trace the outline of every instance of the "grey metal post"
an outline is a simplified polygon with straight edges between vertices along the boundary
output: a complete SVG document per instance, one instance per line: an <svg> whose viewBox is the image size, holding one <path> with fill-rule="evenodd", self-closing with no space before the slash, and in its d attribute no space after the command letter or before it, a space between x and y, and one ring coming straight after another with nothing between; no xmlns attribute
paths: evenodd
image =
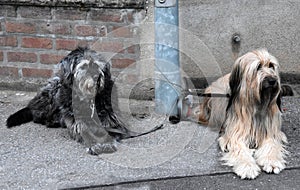
<svg viewBox="0 0 300 190"><path fill-rule="evenodd" d="M181 83L180 69L179 62L179 50L178 52L179 45L178 22L178 0L155 0L155 47L156 69L156 77L161 80L156 80L155 88L155 92L156 112L162 114L177 115L177 101L180 94L180 89L177 88Z"/></svg>

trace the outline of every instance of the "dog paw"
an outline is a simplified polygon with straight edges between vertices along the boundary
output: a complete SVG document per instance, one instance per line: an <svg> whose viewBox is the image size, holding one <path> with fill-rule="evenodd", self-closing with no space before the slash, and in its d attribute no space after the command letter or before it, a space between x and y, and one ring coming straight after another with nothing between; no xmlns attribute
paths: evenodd
<svg viewBox="0 0 300 190"><path fill-rule="evenodd" d="M115 144L111 143L107 143L101 144L103 143L99 143L97 144L96 144L87 149L87 152L92 155L98 155L104 153L112 153L116 151L117 149Z"/></svg>
<svg viewBox="0 0 300 190"><path fill-rule="evenodd" d="M71 138L78 142L83 142L83 140L81 134L83 128L85 128L85 124L83 122L79 121L78 121L74 123L73 123L70 128L68 128L69 130L68 131Z"/></svg>
<svg viewBox="0 0 300 190"><path fill-rule="evenodd" d="M270 173L279 174L285 167L284 161L280 161L264 160L266 161L261 161L260 160L259 165L261 165L263 170L268 173Z"/></svg>
<svg viewBox="0 0 300 190"><path fill-rule="evenodd" d="M228 152L227 143L224 137L220 137L218 140L219 142L219 146L223 153L224 152Z"/></svg>
<svg viewBox="0 0 300 190"><path fill-rule="evenodd" d="M255 163L249 162L245 163L243 163L235 166L234 168L234 172L243 179L254 179L259 175L261 170L259 166Z"/></svg>

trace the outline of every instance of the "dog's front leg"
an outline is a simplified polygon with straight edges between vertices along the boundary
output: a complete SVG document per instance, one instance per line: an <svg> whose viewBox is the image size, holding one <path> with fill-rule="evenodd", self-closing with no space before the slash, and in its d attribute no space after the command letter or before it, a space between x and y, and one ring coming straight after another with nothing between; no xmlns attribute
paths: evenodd
<svg viewBox="0 0 300 190"><path fill-rule="evenodd" d="M111 153L116 151L117 150L116 146L116 142L108 133L105 129L96 125L90 124L89 123L89 127L84 129L81 134L84 141L84 143L88 148L88 150L87 150L89 154L96 155L104 153Z"/></svg>
<svg viewBox="0 0 300 190"><path fill-rule="evenodd" d="M75 122L75 121L74 117L68 116L67 116L63 118L63 123L66 127L68 130L70 137L78 142L81 142L82 144L83 140L81 134L82 126L83 128L83 123L79 122Z"/></svg>
<svg viewBox="0 0 300 190"><path fill-rule="evenodd" d="M257 161L257 162L262 168L262 169L268 173L273 173L277 174L285 168L285 164L286 162L284 159L287 153L287 152L284 147L283 143L287 143L287 140L285 135L283 132L279 132L279 134L272 138L268 138L264 140L262 144L257 150L255 153L255 157Z"/></svg>
<svg viewBox="0 0 300 190"><path fill-rule="evenodd" d="M224 151L225 150L221 147L227 147L226 151L221 159L223 161L225 161L224 165L232 166L235 173L243 179L252 179L256 178L259 174L261 170L257 164L253 156L253 154L254 150L247 147L246 146L241 140L237 140L236 142L232 142L224 146L224 142L226 142L225 136L219 138L219 143L222 150Z"/></svg>
<svg viewBox="0 0 300 190"><path fill-rule="evenodd" d="M71 117L64 117L64 122L68 130L71 137L72 138L78 142L80 142L84 144L88 147L88 153L92 154L93 155L97 155L103 153L111 153L116 151L116 144L113 138L108 134L106 130L98 126L96 126L92 123L88 121L84 123L84 119L77 119L75 122L75 119Z"/></svg>

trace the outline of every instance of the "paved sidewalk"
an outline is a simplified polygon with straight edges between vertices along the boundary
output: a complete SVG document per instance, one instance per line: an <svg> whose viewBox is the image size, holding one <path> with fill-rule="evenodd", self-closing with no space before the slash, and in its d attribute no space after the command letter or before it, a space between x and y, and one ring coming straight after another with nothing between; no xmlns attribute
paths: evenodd
<svg viewBox="0 0 300 190"><path fill-rule="evenodd" d="M287 169L278 175L262 173L256 180L242 180L232 173L231 167L222 166L219 160L221 154L216 142L217 133L191 122L185 121L175 125L168 124L164 117L153 115L152 119L146 118L129 118L129 123L133 125L135 130L145 130L152 127L157 123L165 123L165 128L149 135L125 141L119 145L117 153L97 156L87 155L84 146L70 139L66 129L52 129L32 123L25 124L8 130L5 125L6 117L26 105L35 93L10 91L0 91L0 118L1 122L0 145L0 189L52 189L75 188L108 189L273 189L300 189L300 100L299 96L283 98L283 130L287 135L289 142L287 148L290 152L287 161Z"/></svg>

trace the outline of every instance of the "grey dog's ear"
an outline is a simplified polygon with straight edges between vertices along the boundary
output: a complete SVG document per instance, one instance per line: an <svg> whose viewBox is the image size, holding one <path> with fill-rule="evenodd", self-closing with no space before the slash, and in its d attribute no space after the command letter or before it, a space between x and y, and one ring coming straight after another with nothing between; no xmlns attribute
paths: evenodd
<svg viewBox="0 0 300 190"><path fill-rule="evenodd" d="M238 62L241 62L238 59L231 73L229 80L229 84L231 92L230 96L226 110L227 111L231 106L235 100L239 95L241 85L242 75L242 71Z"/></svg>
<svg viewBox="0 0 300 190"><path fill-rule="evenodd" d="M288 85L281 85L281 91L280 92L281 96L293 96L294 94L292 87Z"/></svg>
<svg viewBox="0 0 300 190"><path fill-rule="evenodd" d="M281 87L279 97L278 95L277 100L276 102L278 107L281 112L282 112L281 103L281 98L284 96L293 96L294 94L294 93L291 86L287 85L282 85Z"/></svg>

